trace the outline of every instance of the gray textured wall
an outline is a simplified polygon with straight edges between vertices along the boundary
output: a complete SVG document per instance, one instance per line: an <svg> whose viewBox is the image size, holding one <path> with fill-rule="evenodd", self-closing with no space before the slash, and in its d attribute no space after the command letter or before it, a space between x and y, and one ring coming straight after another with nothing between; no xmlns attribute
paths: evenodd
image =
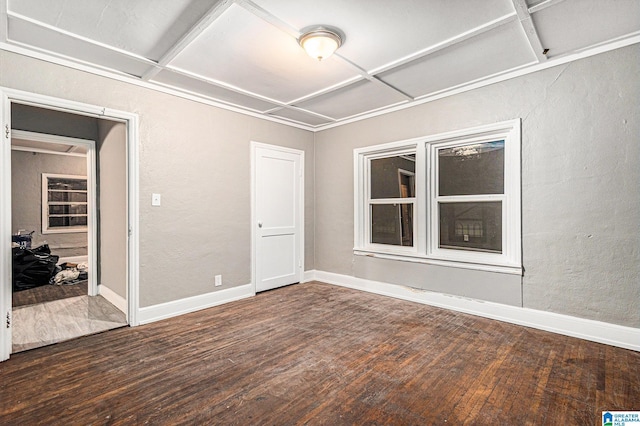
<svg viewBox="0 0 640 426"><path fill-rule="evenodd" d="M42 173L68 174L86 176L86 158L78 157L18 151L12 151L12 233L16 233L20 228L29 231L34 231L32 245L36 247L44 243L48 243L53 253L61 257L87 255L87 232L42 234L41 210L42 198Z"/></svg>
<svg viewBox="0 0 640 426"><path fill-rule="evenodd" d="M306 164L305 233L306 243L305 268L405 283L430 289L636 327L640 326L640 240L635 233L640 224L638 116L640 48L635 45L408 109L320 132L314 136L308 132L241 115L6 52L0 52L0 85L140 113L141 307L213 291L213 274L223 273L224 288L250 282L249 140L305 149ZM406 267L405 262L386 262L383 274L380 261L353 256L353 148L518 118L523 118L523 260L526 271L524 278L455 270ZM163 207L150 207L151 192L163 193Z"/></svg>
<svg viewBox="0 0 640 426"><path fill-rule="evenodd" d="M228 111L5 51L0 51L0 85L8 87L136 113L140 116L140 306L144 307L250 283L251 279L250 168L250 140L305 150L305 270L314 269L314 136L310 132ZM151 196L153 192L162 193L162 207L151 207ZM223 274L223 287L213 287L215 274Z"/></svg>
<svg viewBox="0 0 640 426"><path fill-rule="evenodd" d="M128 239L127 224L127 154L126 127L124 123L105 120L98 120L97 164L98 188L97 200L98 212L99 242L98 246L99 256L99 284L107 287L123 298L127 298L127 243Z"/></svg>
<svg viewBox="0 0 640 426"><path fill-rule="evenodd" d="M640 327L640 240L636 231L640 226L640 146L639 142L640 46L634 45L404 110L320 132L316 136L316 269L390 282L397 282L441 292L515 304L521 281L504 283L500 274L476 273L462 277L460 271L434 271L423 265L407 267L406 263L353 257L353 172L352 149L522 117L523 263L526 271L522 281L522 306L634 327Z"/></svg>

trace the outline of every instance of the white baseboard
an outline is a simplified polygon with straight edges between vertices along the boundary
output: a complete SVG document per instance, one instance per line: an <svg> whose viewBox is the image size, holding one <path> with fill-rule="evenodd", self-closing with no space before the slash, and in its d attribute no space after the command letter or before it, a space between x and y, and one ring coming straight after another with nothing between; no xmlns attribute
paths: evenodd
<svg viewBox="0 0 640 426"><path fill-rule="evenodd" d="M317 280L323 282L401 299L425 304L497 320L605 344L633 350L640 351L640 329L549 312L512 306L426 291L398 285L379 282L344 275L321 271L308 271L308 279L305 271L305 281Z"/></svg>
<svg viewBox="0 0 640 426"><path fill-rule="evenodd" d="M312 281L315 279L315 275L316 271L314 270L307 270L309 271L304 271L303 279L302 283Z"/></svg>
<svg viewBox="0 0 640 426"><path fill-rule="evenodd" d="M145 324L207 308L250 297L255 295L253 284L247 284L240 286L231 288L205 294L182 299L151 306L139 308L138 315L138 324Z"/></svg>
<svg viewBox="0 0 640 426"><path fill-rule="evenodd" d="M119 295L109 288L104 285L98 285L98 294L102 295L103 297L122 312L126 314L128 310L128 305L126 299Z"/></svg>

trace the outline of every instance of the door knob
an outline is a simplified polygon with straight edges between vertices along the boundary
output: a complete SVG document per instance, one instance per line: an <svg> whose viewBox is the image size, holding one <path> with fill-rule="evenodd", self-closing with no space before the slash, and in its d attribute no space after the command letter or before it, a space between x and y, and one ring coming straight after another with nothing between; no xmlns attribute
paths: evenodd
<svg viewBox="0 0 640 426"><path fill-rule="evenodd" d="M261 221L258 221L258 227L261 228L262 228L263 225Z"/></svg>

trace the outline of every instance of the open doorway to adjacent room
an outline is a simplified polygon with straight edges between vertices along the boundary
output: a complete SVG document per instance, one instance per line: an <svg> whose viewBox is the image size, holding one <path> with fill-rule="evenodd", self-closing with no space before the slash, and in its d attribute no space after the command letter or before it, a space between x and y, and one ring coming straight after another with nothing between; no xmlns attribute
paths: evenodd
<svg viewBox="0 0 640 426"><path fill-rule="evenodd" d="M128 236L127 213L127 138L126 123L16 103L11 103L11 186L12 278L11 282L12 316L11 353L18 352L127 325L127 246Z"/></svg>

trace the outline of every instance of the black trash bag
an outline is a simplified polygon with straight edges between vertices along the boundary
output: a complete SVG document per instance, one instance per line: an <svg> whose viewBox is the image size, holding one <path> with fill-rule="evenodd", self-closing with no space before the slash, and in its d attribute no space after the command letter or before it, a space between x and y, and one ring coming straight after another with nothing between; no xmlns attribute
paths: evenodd
<svg viewBox="0 0 640 426"><path fill-rule="evenodd" d="M49 247L46 244L33 249L12 248L13 262L13 275L12 283L14 292L37 287L49 284L49 280L54 273L59 256L51 255Z"/></svg>

